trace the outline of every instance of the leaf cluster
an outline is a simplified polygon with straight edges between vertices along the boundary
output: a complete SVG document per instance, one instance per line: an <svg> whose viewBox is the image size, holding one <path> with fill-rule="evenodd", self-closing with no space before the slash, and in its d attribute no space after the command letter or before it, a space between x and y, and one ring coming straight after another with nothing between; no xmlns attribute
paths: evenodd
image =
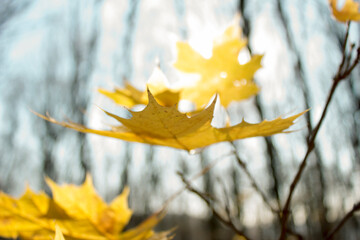
<svg viewBox="0 0 360 240"><path fill-rule="evenodd" d="M151 240L159 239L163 240L167 239L168 232L164 233L155 233L151 230L162 218L164 212L160 212L151 216L137 227L124 231L124 227L129 223L132 213L128 206L127 200L129 193L129 188L125 188L122 193L118 196L109 204L105 203L96 193L92 183L91 177L88 175L85 181L81 186L67 185L60 186L49 179L45 179L52 192L52 198L43 192L37 193L27 188L23 196L17 199L0 192L0 236L8 238L35 239L52 239L57 230L56 238L61 239L60 231L67 240L83 240L87 239L106 240Z"/></svg>
<svg viewBox="0 0 360 240"><path fill-rule="evenodd" d="M246 47L247 41L241 38L241 31L238 25L233 24L226 29L224 33L214 40L211 58L206 59L194 50L188 43L182 42L177 43L178 56L174 66L179 70L186 73L196 74L199 78L193 85L174 89L167 86L166 78L159 68L155 70L147 85L147 91L140 91L126 81L124 88L117 88L113 91L108 91L104 89L99 89L100 92L122 106L130 108L139 104L146 104L145 110L136 112L129 109L132 116L129 120L105 111L107 115L117 120L121 125L114 126L109 130L103 130L91 129L85 126L71 122L63 122L55 120L51 116L37 115L51 122L85 133L91 133L120 139L128 141L152 144L172 147L189 151L203 148L215 143L226 141L234 141L240 139L259 136L267 136L278 133L284 133L303 112L284 119L280 118L270 121L266 121L256 124L249 123L244 120L232 126L227 125L221 128L216 128L211 125L214 113L215 102L219 98L223 106L227 107L231 102L246 99L256 94L259 89L253 80L254 73L261 67L262 55L253 55L246 64L240 64L238 58L240 51ZM179 100L189 100L194 103L195 111L181 113L178 109ZM216 93L216 97L208 107L204 107Z"/></svg>

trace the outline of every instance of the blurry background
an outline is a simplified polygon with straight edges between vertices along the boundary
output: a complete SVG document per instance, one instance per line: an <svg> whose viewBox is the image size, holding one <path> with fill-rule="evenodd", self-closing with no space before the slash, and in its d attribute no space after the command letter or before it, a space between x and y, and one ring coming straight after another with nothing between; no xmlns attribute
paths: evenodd
<svg viewBox="0 0 360 240"><path fill-rule="evenodd" d="M82 183L86 172L92 173L97 191L108 201L121 192L125 184L131 187L130 204L139 218L146 216L160 208L166 199L183 186L175 171L181 171L190 177L212 162L231 152L231 145L227 143L216 144L199 154L190 155L184 151L133 143L91 135L86 135L48 123L31 113L30 109L42 113L48 111L54 118L66 119L103 129L109 121L97 106L115 113L124 113L123 109L96 92L99 86L110 90L115 85L122 86L123 79L127 79L142 90L157 61L172 84L183 77L171 67L176 57L175 42L181 40L188 41L203 54L211 52L212 39L223 31L238 12L242 15L241 24L244 36L248 38L252 53L265 54L262 68L254 77L261 89L259 96L230 106L229 111L233 124L244 118L251 123L299 112L311 107L310 112L298 122L295 128L302 130L289 134L282 134L267 138L253 138L236 142L237 150L262 188L272 200L273 205L283 204L295 172L306 151L307 119L314 125L319 118L334 74L341 59L341 51L346 25L335 22L331 16L327 0L306 1L260 0L193 1L187 0L89 0L85 1L63 0L0 0L0 190L18 196L22 193L27 182L34 189L46 189L43 177L48 176L60 183ZM360 142L360 87L358 66L348 81L341 82L317 139L317 147L312 154L305 173L293 199L293 217L290 222L299 233L317 240L360 199ZM193 184L224 201L223 187L232 201L232 207L242 225L255 239L274 239L278 233L277 221L250 185L246 176L232 156L226 156L208 173ZM231 239L232 233L213 219L203 202L190 193L184 193L172 202L168 216L160 228L179 226L176 239ZM360 233L360 217L351 219L338 235L339 239L355 239ZM358 44L360 29L358 23L351 26L350 41Z"/></svg>

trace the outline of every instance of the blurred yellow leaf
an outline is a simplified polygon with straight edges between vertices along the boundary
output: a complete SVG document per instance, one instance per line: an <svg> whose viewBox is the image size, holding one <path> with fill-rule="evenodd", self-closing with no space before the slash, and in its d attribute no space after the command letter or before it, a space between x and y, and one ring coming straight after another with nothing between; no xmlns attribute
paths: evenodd
<svg viewBox="0 0 360 240"><path fill-rule="evenodd" d="M30 237L30 235L37 236L37 234L30 234L35 233L41 232L46 234L50 234L52 225L48 220L43 218L47 213L50 206L51 199L44 193L42 191L38 194L33 193L29 188L26 188L25 194L20 198L18 200L11 197L0 191L0 236L7 238L15 238L20 237L25 239Z"/></svg>
<svg viewBox="0 0 360 240"><path fill-rule="evenodd" d="M237 125L220 128L216 128L211 125L216 98L207 108L197 114L189 116L178 111L176 105L169 107L161 106L155 99L148 89L148 104L145 109L139 112L129 111L133 114L131 119L125 119L105 111L106 114L120 122L123 125L115 126L110 130L100 130L90 129L82 125L71 122L60 122L48 116L45 116L35 113L39 116L51 122L86 133L92 133L105 136L117 138L128 141L138 142L172 147L189 151L195 149L205 147L212 144L224 141L233 141L239 139L260 136L267 136L278 133L282 133L293 124L294 120L303 114L304 112L284 119L278 118L272 121L264 121L258 124L253 124L243 121Z"/></svg>
<svg viewBox="0 0 360 240"><path fill-rule="evenodd" d="M113 91L109 91L105 89L101 88L98 89L99 92L104 95L111 99L116 103L124 106L130 108L136 105L141 104L146 104L145 100L143 98L144 92L141 91L132 86L129 82L125 81L125 86L124 88L120 88L116 87Z"/></svg>
<svg viewBox="0 0 360 240"><path fill-rule="evenodd" d="M147 86L153 94L155 98L161 105L166 106L172 106L176 104L179 100L179 90L169 89L167 85L167 80L165 76L162 72L159 67L156 67L153 72L147 84ZM111 99L116 103L126 107L131 108L136 105L141 104L145 105L148 103L147 92L139 90L126 81L124 88L115 88L113 92L102 88L98 89L99 92L104 95Z"/></svg>
<svg viewBox="0 0 360 240"><path fill-rule="evenodd" d="M203 107L216 92L220 97L222 105L226 107L233 101L237 101L246 99L256 94L259 90L253 81L253 77L255 73L261 66L262 55L255 55L251 57L250 61L245 64L240 64L238 60L239 53L247 44L246 40L241 39L241 30L238 24L234 24L225 30L224 34L214 41L213 46L212 54L211 58L207 59L202 56L193 49L188 43L182 42L177 43L178 56L174 66L179 70L186 73L199 74L200 78L196 83L191 86L183 88L180 92L180 99L186 99L191 101L196 105L196 109Z"/></svg>
<svg viewBox="0 0 360 240"><path fill-rule="evenodd" d="M45 179L52 191L54 201L59 204L69 217L80 220L83 219L88 220L101 231L104 232L114 234L121 232L124 227L128 222L133 212L128 208L127 199L129 193L129 189L125 188L122 194L115 198L108 206L97 194L94 188L90 177L88 176L82 186L69 185L63 186L59 186L49 179Z"/></svg>
<svg viewBox="0 0 360 240"><path fill-rule="evenodd" d="M333 14L336 19L341 22L356 21L360 21L359 3L356 2L352 0L345 0L345 2L343 6L340 11L337 8L337 0L329 0L329 1L332 11Z"/></svg>
<svg viewBox="0 0 360 240"><path fill-rule="evenodd" d="M246 240L246 238L242 236L238 235L235 235L232 240Z"/></svg>
<svg viewBox="0 0 360 240"><path fill-rule="evenodd" d="M188 43L182 42L177 43L178 56L174 65L177 69L186 73L196 74L200 75L200 79L193 85L172 89L167 86L166 78L159 68L155 69L147 85L147 86L161 106L172 106L181 100L188 100L194 103L196 112L201 109L207 104L209 99L216 93L220 96L222 104L226 107L233 101L237 101L246 99L256 94L260 90L253 81L253 77L255 73L261 66L262 55L255 55L245 64L240 64L238 60L239 53L247 44L246 40L241 39L241 29L236 23L226 29L224 33L215 40L211 58L207 59L202 56L193 49ZM139 90L127 82L125 82L125 88L115 88L113 92L100 88L99 92L121 105L130 108L138 104L147 104L147 92Z"/></svg>
<svg viewBox="0 0 360 240"><path fill-rule="evenodd" d="M115 239L139 240L159 236L164 236L164 233L153 233L152 228L162 219L163 213L155 214L139 225L132 229L122 232L125 226L129 222L132 212L128 207L127 200L129 189L125 188L122 194L115 198L110 204L106 204L96 193L91 180L90 176L88 176L82 186L69 185L59 186L49 179L46 180L51 190L53 195L52 199L42 192L37 194L28 189L20 199L15 199L3 193L0 193L0 236L9 238L34 239L53 239L54 233L56 239L63 239L63 235L67 240L86 239L96 239L100 240Z"/></svg>

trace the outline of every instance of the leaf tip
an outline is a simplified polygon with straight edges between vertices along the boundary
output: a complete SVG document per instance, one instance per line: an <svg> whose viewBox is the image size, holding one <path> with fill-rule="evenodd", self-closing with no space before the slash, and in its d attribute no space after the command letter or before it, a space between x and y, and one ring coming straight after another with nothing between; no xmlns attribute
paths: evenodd
<svg viewBox="0 0 360 240"><path fill-rule="evenodd" d="M88 172L87 171L85 178L84 185L87 185L93 187L93 181L90 173Z"/></svg>

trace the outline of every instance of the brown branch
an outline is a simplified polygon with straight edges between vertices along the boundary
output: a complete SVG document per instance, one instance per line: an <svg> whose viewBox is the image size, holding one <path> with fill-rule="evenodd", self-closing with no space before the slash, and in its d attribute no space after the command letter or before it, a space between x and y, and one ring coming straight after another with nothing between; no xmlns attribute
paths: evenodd
<svg viewBox="0 0 360 240"><path fill-rule="evenodd" d="M357 50L357 55L354 61L350 66L350 67L347 68L347 70L345 70L341 77L344 78L348 77L350 74L354 69L356 67L360 60L360 46ZM340 80L342 80L341 78Z"/></svg>
<svg viewBox="0 0 360 240"><path fill-rule="evenodd" d="M211 169L219 162L225 159L227 158L225 157L231 156L234 154L233 151L232 152L225 154L216 159L211 163L206 166L193 176L191 177L189 181L193 181L207 173ZM166 200L161 208L162 209L166 209L169 204L183 192L186 190L186 187L183 187L181 188L173 194Z"/></svg>
<svg viewBox="0 0 360 240"><path fill-rule="evenodd" d="M325 240L329 240L333 239L334 236L343 226L354 214L355 212L360 210L360 202L357 202L353 207L343 218L333 230L326 236Z"/></svg>
<svg viewBox="0 0 360 240"><path fill-rule="evenodd" d="M238 235L243 237L248 240L250 240L250 238L249 237L245 235L244 231L243 231L237 227L230 217L228 215L228 218L223 217L221 213L216 210L212 202L213 202L207 195L196 189L191 185L189 181L185 178L183 174L179 172L180 173L178 173L182 180L188 190L196 195L205 202L216 218L221 222L230 228Z"/></svg>
<svg viewBox="0 0 360 240"><path fill-rule="evenodd" d="M290 213L290 207L293 194L295 189L301 178L303 172L306 166L308 158L310 154L314 148L315 144L315 140L321 126L326 115L328 108L338 84L349 76L351 72L359 62L360 58L360 48L357 49L357 55L353 63L347 69L343 69L347 57L346 52L346 46L348 38L350 24L348 23L346 32L344 45L342 49L342 60L339 66L337 73L333 79L333 83L329 92L326 103L323 110L321 117L316 126L311 133L309 138L307 151L291 184L288 196L285 204L281 213L281 231L280 240L285 240L286 236L287 228L287 221L289 217Z"/></svg>
<svg viewBox="0 0 360 240"><path fill-rule="evenodd" d="M345 34L344 43L342 47L342 56L343 56L341 64L339 66L337 73L340 73L345 63L346 59L346 47L348 39L350 26L350 22L348 22L347 25L346 33Z"/></svg>
<svg viewBox="0 0 360 240"><path fill-rule="evenodd" d="M269 200L266 195L260 188L255 179L249 171L246 164L239 156L236 151L236 147L234 143L235 142L230 142L234 149L234 155L238 163L245 173L249 179L254 190L259 194L266 205L272 212L276 214L279 219L280 219L280 217L279 210L276 209L271 205ZM296 232L291 229L286 229L287 233L294 236L298 239L302 240L303 238L300 234ZM230 214L227 215L230 217Z"/></svg>

